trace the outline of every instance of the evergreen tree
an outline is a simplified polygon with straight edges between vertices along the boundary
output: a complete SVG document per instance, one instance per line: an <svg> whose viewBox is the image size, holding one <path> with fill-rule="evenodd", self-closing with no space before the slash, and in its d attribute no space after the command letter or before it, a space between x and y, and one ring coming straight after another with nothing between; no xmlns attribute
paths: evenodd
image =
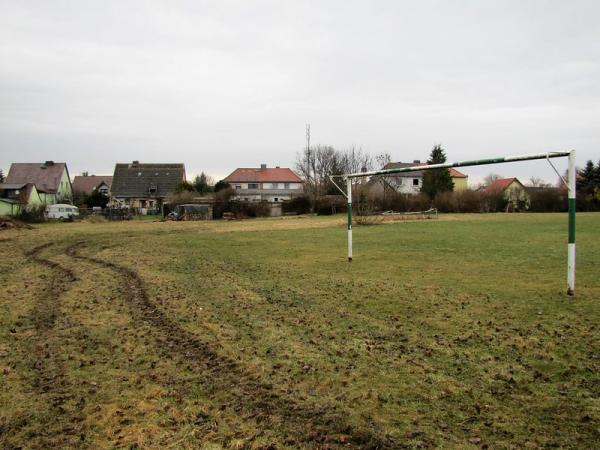
<svg viewBox="0 0 600 450"><path fill-rule="evenodd" d="M224 180L220 180L215 184L214 189L215 192L218 192L222 190L226 189L230 187L229 183L225 182Z"/></svg>
<svg viewBox="0 0 600 450"><path fill-rule="evenodd" d="M453 191L454 185L448 169L434 169L434 170L423 171L423 182L421 190L423 193L427 194L432 201L438 193ZM438 164L446 162L446 155L441 145L435 145L432 150L427 164Z"/></svg>
<svg viewBox="0 0 600 450"><path fill-rule="evenodd" d="M196 176L193 183L194 188L199 194L204 194L208 192L212 192L213 189L211 185L212 179L203 172L201 174Z"/></svg>
<svg viewBox="0 0 600 450"><path fill-rule="evenodd" d="M175 190L175 193L189 192L193 192L194 191L194 187L192 183L191 183L186 180L181 180L178 184Z"/></svg>
<svg viewBox="0 0 600 450"><path fill-rule="evenodd" d="M592 200L596 202L600 201L600 161L596 167L593 162L594 161L588 160L585 167L577 171L576 187L577 191L583 194Z"/></svg>

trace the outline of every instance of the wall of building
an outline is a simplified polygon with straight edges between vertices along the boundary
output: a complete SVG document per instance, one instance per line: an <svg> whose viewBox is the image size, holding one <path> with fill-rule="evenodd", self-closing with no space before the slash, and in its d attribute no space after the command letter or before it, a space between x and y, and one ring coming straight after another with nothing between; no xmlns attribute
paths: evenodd
<svg viewBox="0 0 600 450"><path fill-rule="evenodd" d="M522 205L527 210L530 206L530 196L522 185L518 181L514 181L504 190L504 198L512 204L513 208L517 208Z"/></svg>
<svg viewBox="0 0 600 450"><path fill-rule="evenodd" d="M17 215L19 210L19 205L16 205L12 203L3 201L0 198L0 216L8 216Z"/></svg>
<svg viewBox="0 0 600 450"><path fill-rule="evenodd" d="M63 172L57 193L54 199L59 203L71 203L73 199L73 195L71 183L66 168Z"/></svg>
<svg viewBox="0 0 600 450"><path fill-rule="evenodd" d="M460 191L467 190L468 188L468 183L467 178L460 178L456 177L458 178L452 178L452 180L454 184L454 191Z"/></svg>
<svg viewBox="0 0 600 450"><path fill-rule="evenodd" d="M422 177L397 177L390 183L395 187L397 192L405 194L417 194L421 192L422 182ZM416 179L418 184L413 184Z"/></svg>

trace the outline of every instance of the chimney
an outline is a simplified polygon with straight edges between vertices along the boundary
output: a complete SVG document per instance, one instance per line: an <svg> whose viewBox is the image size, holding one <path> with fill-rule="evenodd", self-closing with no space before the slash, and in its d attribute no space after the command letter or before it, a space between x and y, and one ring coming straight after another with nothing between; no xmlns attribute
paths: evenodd
<svg viewBox="0 0 600 450"><path fill-rule="evenodd" d="M44 165L50 167L48 166L52 166L54 165L54 161L50 161L52 160L48 161L45 161Z"/></svg>
<svg viewBox="0 0 600 450"><path fill-rule="evenodd" d="M267 168L267 164L266 163L262 163L261 165L261 169L265 169Z"/></svg>
<svg viewBox="0 0 600 450"><path fill-rule="evenodd" d="M413 160L413 164L420 164L420 160Z"/></svg>

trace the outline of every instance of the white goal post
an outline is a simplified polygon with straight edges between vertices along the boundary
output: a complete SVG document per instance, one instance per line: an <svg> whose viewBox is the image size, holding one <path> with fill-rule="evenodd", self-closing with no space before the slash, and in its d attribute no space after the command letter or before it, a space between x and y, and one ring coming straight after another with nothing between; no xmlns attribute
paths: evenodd
<svg viewBox="0 0 600 450"><path fill-rule="evenodd" d="M347 182L347 212L348 220L347 224L348 242L348 261L351 262L353 257L352 252L352 179L364 177L419 171L494 164L532 160L546 159L568 188L568 251L567 274L567 295L575 295L575 262L576 258L575 241L576 186L575 161L575 150L567 151L540 153L521 155L446 163L415 166L402 168L384 169L375 171L346 174L339 176ZM550 158L568 157L568 180L564 179L552 164Z"/></svg>

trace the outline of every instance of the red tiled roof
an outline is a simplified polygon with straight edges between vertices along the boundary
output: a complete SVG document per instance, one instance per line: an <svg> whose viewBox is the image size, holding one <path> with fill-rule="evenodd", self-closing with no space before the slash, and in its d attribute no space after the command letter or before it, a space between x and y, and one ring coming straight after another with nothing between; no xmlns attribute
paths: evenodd
<svg viewBox="0 0 600 450"><path fill-rule="evenodd" d="M468 176L459 171L454 168L449 168L450 176L453 178L468 178Z"/></svg>
<svg viewBox="0 0 600 450"><path fill-rule="evenodd" d="M223 180L229 183L242 182L291 182L298 183L303 182L301 178L288 168L238 168Z"/></svg>
<svg viewBox="0 0 600 450"><path fill-rule="evenodd" d="M6 178L6 183L34 183L38 191L50 193L57 193L63 173L66 169L66 163L13 163Z"/></svg>
<svg viewBox="0 0 600 450"><path fill-rule="evenodd" d="M112 182L113 176L108 175L89 175L87 176L75 176L72 183L73 187L73 191L84 192L90 194L104 182L108 187L110 189Z"/></svg>
<svg viewBox="0 0 600 450"><path fill-rule="evenodd" d="M517 178L513 177L512 178L508 178L495 180L495 181L486 187L486 191L490 192L497 191L502 191L504 190L511 184L516 180L518 182Z"/></svg>

